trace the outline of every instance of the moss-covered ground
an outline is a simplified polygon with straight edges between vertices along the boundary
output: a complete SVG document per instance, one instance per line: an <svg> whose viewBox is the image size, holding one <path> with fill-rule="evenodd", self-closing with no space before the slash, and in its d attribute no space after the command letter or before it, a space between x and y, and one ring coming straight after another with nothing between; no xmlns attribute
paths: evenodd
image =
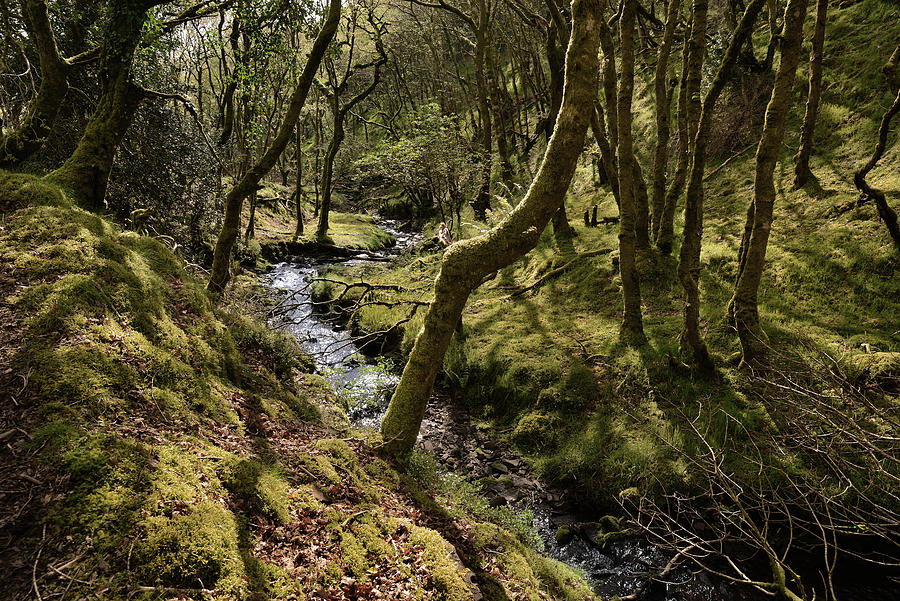
<svg viewBox="0 0 900 601"><path fill-rule="evenodd" d="M644 326L649 342L636 349L620 344L618 334L623 309L616 263L618 225L585 226L581 216L596 205L600 218L618 214L609 189L598 184L587 162L578 170L567 200L568 216L577 233L571 245L556 245L549 227L535 250L502 271L472 295L444 363L444 384L463 390L472 409L494 425L496 433L515 442L542 476L580 490L591 503L614 507L618 493L678 487L690 480L681 452L691 453L696 440L689 432L692 419L713 439L723 439L734 422L752 431L790 420L756 395L758 383L734 367L739 340L724 319L736 276L737 254L753 184L754 156L748 151L714 173L717 166L732 156L730 152L711 159L706 184L706 208L701 277L703 333L720 370L714 379L702 378L690 369L680 349L682 291L674 275L678 247L671 258L653 256L641 258ZM895 46L900 11L887 1L867 0L837 8L830 13L824 77L825 86L811 166L817 180L801 190L792 190L793 162L805 97L806 64L799 69L789 129L776 171L776 212L759 302L762 321L774 349L802 365L812 356L832 358L851 379L869 373L859 366L884 360L896 367L900 349L900 262L872 203L859 205L852 174L869 158L882 114L892 100L879 70ZM351 271L343 276L399 285L409 299L425 298L441 261L439 252L409 256L387 273ZM892 133L893 142L870 179L900 209L900 144ZM383 330L407 316L407 309L368 304L351 318L363 330ZM654 131L650 99L646 95L636 103L635 139L653 141ZM398 352L408 352L422 323L422 312L405 326ZM515 295L555 268L568 264L567 270L523 294ZM641 144L646 175L652 145ZM397 300L398 294L382 294L384 300ZM645 86L653 70L643 72ZM887 405L896 412L897 398ZM611 253L588 255L604 248Z"/></svg>
<svg viewBox="0 0 900 601"><path fill-rule="evenodd" d="M378 226L372 216L334 211L329 213L329 230L327 239L319 240L316 236L317 218L312 217L314 207L307 201L303 200L304 232L295 239L296 225L295 207L288 208L288 200L291 196L291 190L274 183L268 183L257 192L257 204L255 212L255 236L249 240L244 240L238 254L244 262L253 263L262 255L267 254L262 247L269 246L274 247L289 242L313 249L321 243L351 250L376 251L392 246L395 242L393 237ZM249 223L250 209L248 201L243 208L242 223Z"/></svg>
<svg viewBox="0 0 900 601"><path fill-rule="evenodd" d="M0 584L4 598L196 599L470 599L477 587L487 599L590 599L591 593L575 572L538 554L528 530L512 514L487 511L466 491L448 491L433 480L417 479L377 458L364 441L353 436L339 410L332 409L327 388L293 341L252 318L251 279L242 277L220 308L211 303L200 281L186 273L181 260L157 240L119 229L115 224L70 205L61 190L29 176L0 172L0 393L3 397L0 511Z"/></svg>

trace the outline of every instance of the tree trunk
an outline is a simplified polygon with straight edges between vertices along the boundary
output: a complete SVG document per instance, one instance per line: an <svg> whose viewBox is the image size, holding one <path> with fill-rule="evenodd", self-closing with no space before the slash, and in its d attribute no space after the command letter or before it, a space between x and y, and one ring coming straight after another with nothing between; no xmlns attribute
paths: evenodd
<svg viewBox="0 0 900 601"><path fill-rule="evenodd" d="M802 188L812 176L809 166L819 102L821 94L822 68L828 0L817 0L816 16L810 58L809 91L801 133L799 150L795 158L794 176L794 188Z"/></svg>
<svg viewBox="0 0 900 601"><path fill-rule="evenodd" d="M678 276L685 292L684 323L681 339L682 348L690 349L695 365L707 372L713 371L714 365L699 329L700 293L699 289L700 259L703 229L703 221L705 150L716 102L726 84L732 77L742 48L749 37L756 19L766 0L752 0L746 9L733 35L722 62L704 99L693 148L684 212L684 235L679 257ZM706 9L705 1L695 3L695 13Z"/></svg>
<svg viewBox="0 0 900 601"><path fill-rule="evenodd" d="M743 269L734 291L734 305L735 319L742 350L742 365L753 367L766 365L768 350L767 338L760 325L757 300L759 286L764 268L768 240L771 228L775 195L773 172L784 135L785 123L801 47L803 26L808 0L789 0L784 15L784 35L780 61L769 103L766 112L764 125L757 151L754 187L752 227L746 250Z"/></svg>
<svg viewBox="0 0 900 601"><path fill-rule="evenodd" d="M635 0L624 0L619 23L620 27L621 71L619 76L617 105L618 115L618 175L620 198L620 221L619 242L620 264L624 304L624 315L621 330L622 339L631 344L641 344L645 339L642 323L640 285L635 263L636 237L635 175L632 130L632 105L634 81L634 48Z"/></svg>
<svg viewBox="0 0 900 601"><path fill-rule="evenodd" d="M765 70L769 71L772 67L774 61L774 57L778 41L783 27L783 23L780 27L777 23L778 9L778 0L767 0L768 13L769 33L769 40L763 65Z"/></svg>
<svg viewBox="0 0 900 601"><path fill-rule="evenodd" d="M865 177L875 166L883 154L886 148L886 144L892 118L900 111L900 90L898 90L895 100L883 116L879 130L878 140L872 156L865 166L855 174L854 181L857 188L868 197L872 199L894 242L896 248L900 253L900 227L897 216L893 209L888 205L884 192L869 185L866 181ZM900 45L895 53L893 57L900 57ZM897 88L896 82L891 81L892 87ZM891 62L885 70L888 73Z"/></svg>
<svg viewBox="0 0 900 601"><path fill-rule="evenodd" d="M224 92L221 113L221 120L222 130L218 143L223 146L228 142L234 130L235 116L235 107L234 96L236 92L238 83L238 70L237 65L232 73L231 78ZM246 63L249 59L249 53L241 53L239 45L241 30L240 18L236 15L232 21L232 29L229 36L229 41L235 61L241 61L246 68ZM223 45L222 57L224 63L225 51Z"/></svg>
<svg viewBox="0 0 900 601"><path fill-rule="evenodd" d="M665 206L665 189L671 117L671 104L673 89L668 83L669 62L675 29L680 16L681 0L670 0L668 8L663 38L659 48L654 82L657 132L652 178L652 212L651 233L655 241L657 237Z"/></svg>
<svg viewBox="0 0 900 601"><path fill-rule="evenodd" d="M245 231L245 244L249 243L249 240L255 237L255 222L257 203L257 193L253 192L250 196L250 214L249 214L247 227Z"/></svg>
<svg viewBox="0 0 900 601"><path fill-rule="evenodd" d="M602 67L602 80L603 94L606 105L606 122L608 126L609 143L613 151L617 151L618 140L617 82L615 48L612 32L604 20L600 32L600 42L603 56ZM613 166L617 166L617 159L614 154L612 158ZM617 177L615 172L609 174L611 178Z"/></svg>
<svg viewBox="0 0 900 601"><path fill-rule="evenodd" d="M230 191L226 199L225 217L221 231L216 244L208 289L214 292L221 293L230 278L231 255L238 233L243 201L248 195L256 190L260 181L271 169L286 146L302 109L316 73L327 48L335 34L340 18L341 5L340 0L331 0L327 17L315 40L297 86L292 94L288 108L275 139L270 147L261 158L241 179Z"/></svg>
<svg viewBox="0 0 900 601"><path fill-rule="evenodd" d="M649 253L651 249L650 239L649 235L650 231L650 208L648 191L640 164L636 157L633 157L632 165L633 171L634 198L635 206L635 242L637 251L644 253Z"/></svg>
<svg viewBox="0 0 900 601"><path fill-rule="evenodd" d="M485 65L488 41L487 36L488 21L487 9L484 5L484 0L481 0L480 5L478 28L476 32L476 45L474 54L476 89L480 117L481 137L482 145L480 161L481 169L481 177L479 187L472 205L477 218L486 219L486 212L490 207L490 186L492 167L492 124L485 71Z"/></svg>
<svg viewBox="0 0 900 601"><path fill-rule="evenodd" d="M49 133L68 90L68 65L59 53L49 17L46 2L42 0L25 0L23 8L35 45L38 49L41 75L41 83L36 97L32 102L29 113L21 127L0 137L0 166L9 166L23 161L40 149Z"/></svg>
<svg viewBox="0 0 900 601"><path fill-rule="evenodd" d="M562 202L581 152L597 87L597 31L602 12L598 0L576 0L573 4L573 29L566 59L566 81L565 92L555 129L538 172L526 196L503 222L485 234L456 243L446 251L435 284L435 294L382 424L383 449L394 455L402 455L410 451L416 439L435 378L469 295L487 275L509 264L536 245L540 234Z"/></svg>
<svg viewBox="0 0 900 601"><path fill-rule="evenodd" d="M131 70L135 52L141 38L141 32L147 17L147 10L155 3L130 0L114 0L108 3L101 55L100 79L103 84L103 91L96 107L74 152L61 167L47 176L69 190L77 200L92 210L103 210L110 170L119 146L145 93L131 81Z"/></svg>
<svg viewBox="0 0 900 601"><path fill-rule="evenodd" d="M344 138L343 115L339 106L339 98L335 95L332 101L332 108L334 115L334 128L333 135L326 153L324 160L322 179L322 196L316 233L318 239L326 241L329 227L329 216L333 185L333 174L334 162Z"/></svg>
<svg viewBox="0 0 900 601"><path fill-rule="evenodd" d="M296 142L296 182L294 195L296 203L296 227L293 239L295 241L304 234L304 225L302 208L303 190L302 182L303 180L303 168L302 143L301 141L303 137L302 130L298 128Z"/></svg>
<svg viewBox="0 0 900 601"><path fill-rule="evenodd" d="M692 68L702 68L702 54L696 59L692 44L694 24L694 16L692 9L691 20L686 31L682 54L682 68L680 80L677 110L678 136L679 135L676 167L666 192L664 206L656 239L656 245L662 255L667 256L671 254L674 240L674 221L678 200L684 187L689 163L690 146L695 133L689 108L693 82L699 82L699 73L693 78L691 74ZM706 21L696 26L701 27L705 37ZM695 63L699 59L700 67ZM695 91L699 96L699 88Z"/></svg>
<svg viewBox="0 0 900 601"><path fill-rule="evenodd" d="M591 129L600 150L602 165L604 170L616 203L619 208L620 203L617 172L614 163L614 158L612 149L606 133L604 114L602 107L595 103L595 107L592 112L591 121Z"/></svg>

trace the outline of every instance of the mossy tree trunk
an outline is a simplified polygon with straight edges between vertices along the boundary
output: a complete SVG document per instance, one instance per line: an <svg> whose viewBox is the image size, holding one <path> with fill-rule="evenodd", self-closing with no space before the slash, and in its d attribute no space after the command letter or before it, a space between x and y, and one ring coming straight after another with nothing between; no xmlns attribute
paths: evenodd
<svg viewBox="0 0 900 601"><path fill-rule="evenodd" d="M572 6L573 26L566 58L566 82L564 95L554 131L539 169L526 195L505 220L485 234L453 244L445 253L435 284L434 297L381 426L384 439L383 448L392 455L401 455L410 451L416 439L435 378L469 295L482 281L485 276L507 265L535 246L541 233L557 210L567 190L582 150L597 87L597 69L598 28L603 15L599 0L575 0Z"/></svg>
<svg viewBox="0 0 900 601"><path fill-rule="evenodd" d="M316 233L319 240L326 240L329 227L328 221L333 188L334 164L338 152L345 137L344 123L346 116L352 108L371 94L379 84L381 67L388 61L380 37L377 37L375 44L378 55L377 59L361 67L362 69L373 68L373 78L369 85L342 105L340 99L347 86L350 76L356 70L348 64L341 81L331 81L329 86L316 82L322 92L326 95L333 117L333 133L324 161L322 180L322 197ZM376 36L380 36L381 32L380 25L372 21ZM329 73L334 73L334 69L329 69ZM350 54L352 61L352 50Z"/></svg>
<svg viewBox="0 0 900 601"><path fill-rule="evenodd" d="M48 177L71 191L77 200L92 210L103 209L109 175L118 147L132 121L137 108L145 96L144 91L132 82L131 73L134 56L149 9L164 2L157 0L111 0L107 5L107 21L104 28L99 76L103 89L96 107L75 150L65 163Z"/></svg>
<svg viewBox="0 0 900 601"><path fill-rule="evenodd" d="M600 149L601 161L617 206L619 207L620 203L617 174L614 156L607 134L603 108L596 103L591 116L591 128L595 141Z"/></svg>
<svg viewBox="0 0 900 601"><path fill-rule="evenodd" d="M869 185L865 176L875 167L885 151L887 143L887 137L890 130L890 124L893 118L900 110L900 63L900 46L898 46L883 69L891 90L897 94L892 104L882 117L877 142L869 161L855 174L854 181L857 188L874 202L880 216L884 222L898 252L900 252L900 227L896 213L888 204L884 192Z"/></svg>
<svg viewBox="0 0 900 601"><path fill-rule="evenodd" d="M303 189L303 152L302 148L303 130L302 126L298 126L296 133L296 182L294 194L296 205L296 226L293 240L295 241L303 235L304 231L304 224L302 208L302 202L304 194Z"/></svg>
<svg viewBox="0 0 900 601"><path fill-rule="evenodd" d="M767 245L772 223L775 195L774 168L783 139L787 114L801 48L803 27L807 6L807 0L789 0L785 9L781 58L770 99L766 111L764 124L756 155L756 163L752 209L752 224L740 275L735 288L733 302L735 319L742 351L742 365L753 367L765 366L768 353L768 341L761 327L758 312L758 290L764 269Z"/></svg>
<svg viewBox="0 0 900 601"><path fill-rule="evenodd" d="M39 58L41 81L37 94L31 104L27 117L20 127L13 131L3 134L0 138L0 166L14 165L25 160L41 147L50 131L69 88L68 79L69 64L60 55L50 21L46 2L42 0L24 0L23 11L29 26L29 30L39 53Z"/></svg>
<svg viewBox="0 0 900 601"><path fill-rule="evenodd" d="M218 143L224 146L229 140L234 130L235 118L235 95L237 88L239 76L237 67L231 74L226 88L223 94L223 99L221 104L220 119L222 129ZM235 16L232 21L229 39L232 55L238 59L245 71L250 57L249 52L240 52L241 22L239 16ZM225 50L223 45L222 54L222 65L227 71L228 63L225 59Z"/></svg>
<svg viewBox="0 0 900 601"><path fill-rule="evenodd" d="M636 10L635 0L624 0L619 22L621 62L621 69L618 81L617 113L618 145L618 182L620 197L620 221L619 240L620 268L624 305L624 312L621 334L622 339L629 343L640 344L645 340L642 322L640 284L635 262L636 248L636 225L635 176L632 127L632 106L634 82L634 30Z"/></svg>
<svg viewBox="0 0 900 601"><path fill-rule="evenodd" d="M493 137L487 79L485 71L488 49L488 31L490 24L490 18L485 0L478 0L478 13L477 22L473 20L475 38L474 61L474 69L481 134L481 177L478 190L472 205L477 217L481 219L486 219L486 212L490 207L490 187L492 167L492 147Z"/></svg>
<svg viewBox="0 0 900 601"><path fill-rule="evenodd" d="M316 233L318 239L322 240L327 239L327 234L329 227L329 218L333 184L333 172L335 159L345 136L345 131L343 125L344 116L340 109L339 97L335 95L328 98L333 116L333 132L324 159L322 175L322 193Z"/></svg>
<svg viewBox="0 0 900 601"><path fill-rule="evenodd" d="M813 35L809 69L810 69L808 95L802 129L799 149L795 159L794 174L795 172L794 188L802 188L812 176L809 165L820 97L822 89L822 67L827 16L828 0L817 0L816 17Z"/></svg>
<svg viewBox="0 0 900 601"><path fill-rule="evenodd" d="M549 142L562 100L564 83L565 57L565 50L568 43L569 33L566 25L558 11L554 11L555 19L551 17L548 27L546 45L549 75L550 101L550 109L549 118L545 121L544 134ZM575 236L575 231L569 222L564 198L559 209L552 219L554 238L565 247L570 246L566 243Z"/></svg>
<svg viewBox="0 0 900 601"><path fill-rule="evenodd" d="M682 347L690 350L695 364L707 373L713 371L714 365L699 329L700 315L700 298L699 283L703 222L705 150L716 103L727 82L732 78L742 48L752 32L753 26L766 0L751 0L734 32L721 64L704 98L694 143L684 209L684 234L679 258L678 273L679 279L685 292L684 323L681 340ZM695 3L695 14L706 9L700 1Z"/></svg>
<svg viewBox="0 0 900 601"><path fill-rule="evenodd" d="M669 61L675 30L680 17L681 0L670 0L667 9L666 22L662 40L658 51L654 82L657 138L654 154L654 160L652 178L652 194L651 205L652 211L651 234L655 241L658 234L665 206L666 171L668 160L668 147L670 136L671 112L671 102L674 89L669 83Z"/></svg>
<svg viewBox="0 0 900 601"><path fill-rule="evenodd" d="M650 234L650 226L651 222L650 213L650 201L648 191L640 163L636 156L633 156L632 164L633 174L634 195L635 209L635 242L637 251L645 255L651 251Z"/></svg>
<svg viewBox="0 0 900 601"><path fill-rule="evenodd" d="M241 179L229 192L226 198L224 221L215 247L208 289L218 293L222 292L230 277L231 258L233 247L239 233L240 219L244 199L256 190L263 177L268 174L287 145L303 107L317 71L327 48L336 33L340 18L341 6L340 0L331 0L326 18L313 44L297 85L292 93L288 107L277 134L271 145L255 165L245 173Z"/></svg>
<svg viewBox="0 0 900 601"><path fill-rule="evenodd" d="M691 147L696 131L696 124L699 112L699 85L705 44L698 45L694 40L694 29L700 29L702 33L700 39L704 41L706 30L706 20L696 22L693 7L690 22L685 33L682 55L682 69L680 78L677 111L678 134L679 138L675 169L666 192L664 206L656 238L656 245L662 255L667 256L671 254L674 241L674 221L678 200L684 188L688 170Z"/></svg>

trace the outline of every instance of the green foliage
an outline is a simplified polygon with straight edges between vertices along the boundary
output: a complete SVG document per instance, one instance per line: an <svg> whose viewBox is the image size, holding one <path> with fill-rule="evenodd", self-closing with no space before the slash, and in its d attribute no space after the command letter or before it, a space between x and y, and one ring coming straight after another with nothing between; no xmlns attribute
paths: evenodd
<svg viewBox="0 0 900 601"><path fill-rule="evenodd" d="M409 129L402 138L358 159L354 166L361 178L370 177L390 182L404 190L408 200L412 202L420 213L428 214L437 207L448 221L452 221L453 213L472 195L477 184L477 174L472 155L463 139L459 123L454 117L441 114L438 104L430 103L418 107L413 115Z"/></svg>
<svg viewBox="0 0 900 601"><path fill-rule="evenodd" d="M482 493L482 486L461 475L443 470L432 454L415 449L406 460L405 465L407 474L425 488L441 496L462 515L466 513L495 524L514 534L522 544L541 552L545 549L543 541L533 526L533 513L528 510L517 510L506 506L492 507L487 499Z"/></svg>

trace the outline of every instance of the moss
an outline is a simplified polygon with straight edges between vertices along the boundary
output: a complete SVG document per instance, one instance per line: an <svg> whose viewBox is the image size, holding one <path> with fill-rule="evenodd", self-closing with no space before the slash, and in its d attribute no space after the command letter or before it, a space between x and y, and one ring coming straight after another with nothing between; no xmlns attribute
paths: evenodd
<svg viewBox="0 0 900 601"><path fill-rule="evenodd" d="M626 538L629 534L628 530L622 527L618 519L614 516L607 515L602 517L599 521L586 523L584 527L587 535L594 544L601 548L612 542Z"/></svg>
<svg viewBox="0 0 900 601"><path fill-rule="evenodd" d="M325 239L317 241L315 223L305 223L305 233L296 241L302 244L316 241L353 249L376 251L393 245L395 241L391 235L378 227L371 216L330 211L329 216L329 232ZM281 243L293 241L296 226L295 215L283 211L281 204L277 202L264 202L257 206L255 220L255 239L251 239L249 246L272 246ZM253 256L253 250L248 248L245 252L248 263L253 263L258 255ZM249 218L249 203L245 203L242 220L245 224ZM268 201L280 196L282 192L270 191Z"/></svg>
<svg viewBox="0 0 900 601"><path fill-rule="evenodd" d="M423 558L430 569L431 580L433 585L442 596L449 601L471 599L471 592L464 578L466 574L464 567L452 559L457 557L456 552L452 545L441 537L438 533L432 530L413 525L409 529L410 542L415 545L423 545Z"/></svg>
<svg viewBox="0 0 900 601"><path fill-rule="evenodd" d="M546 413L540 412L529 412L521 417L518 421L513 432L512 437L516 444L525 449L538 451L545 447L549 447L555 445L558 429L559 419ZM541 404L541 397L539 396L538 404Z"/></svg>
<svg viewBox="0 0 900 601"><path fill-rule="evenodd" d="M0 213L8 213L27 206L40 205L49 205L65 207L71 205L61 190L57 187L31 175L16 173L0 170Z"/></svg>
<svg viewBox="0 0 900 601"><path fill-rule="evenodd" d="M288 483L275 467L260 462L232 455L221 461L216 471L224 486L233 494L250 503L253 510L281 523L287 522L290 516L288 501Z"/></svg>
<svg viewBox="0 0 900 601"><path fill-rule="evenodd" d="M315 442L316 448L325 452L347 469L351 469L357 467L357 460L356 455L350 448L346 441L338 439L320 439Z"/></svg>
<svg viewBox="0 0 900 601"><path fill-rule="evenodd" d="M344 481L327 457L320 455L306 456L306 462L313 471L326 479L331 485L339 485Z"/></svg>
<svg viewBox="0 0 900 601"><path fill-rule="evenodd" d="M134 551L139 567L136 574L142 583L187 588L215 588L240 594L244 591L243 569L238 546L238 528L233 514L217 504L203 501L187 514L174 517L156 517L148 519L145 523L147 534L135 547Z"/></svg>
<svg viewBox="0 0 900 601"><path fill-rule="evenodd" d="M571 527L567 526L562 526L557 529L555 536L556 542L560 545L566 545L574 539L574 533Z"/></svg>
<svg viewBox="0 0 900 601"><path fill-rule="evenodd" d="M370 567L370 563L367 559L367 551L354 534L348 531L341 532L341 546L342 558L346 563L351 574L356 578L363 581L367 579L367 573Z"/></svg>

